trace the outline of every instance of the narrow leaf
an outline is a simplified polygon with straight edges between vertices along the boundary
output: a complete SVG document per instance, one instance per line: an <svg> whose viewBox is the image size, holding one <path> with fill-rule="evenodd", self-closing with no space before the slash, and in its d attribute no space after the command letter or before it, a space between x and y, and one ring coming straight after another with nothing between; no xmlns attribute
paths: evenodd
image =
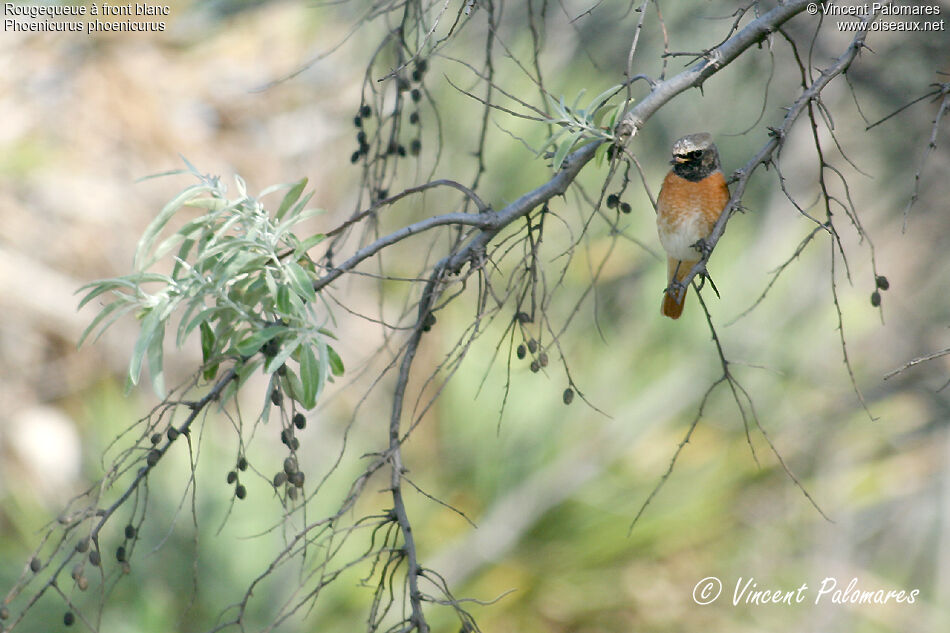
<svg viewBox="0 0 950 633"><path fill-rule="evenodd" d="M315 300L316 296L313 286L313 281L306 271L298 264L294 261L290 261L285 265L288 275L288 280L296 293L303 299L310 301Z"/></svg>
<svg viewBox="0 0 950 633"><path fill-rule="evenodd" d="M137 244L133 265L136 270L141 270L147 267L146 258L157 236L175 213L180 209L182 205L202 194L212 190L208 184L197 184L188 187L167 203L152 222L148 226Z"/></svg>
<svg viewBox="0 0 950 633"><path fill-rule="evenodd" d="M102 294L111 290L116 290L120 288L125 288L134 291L138 285L125 278L116 278L114 279L103 280L84 285L77 290L77 292L83 291L87 288L93 288L81 300L76 310L78 310L85 306L88 302Z"/></svg>
<svg viewBox="0 0 950 633"><path fill-rule="evenodd" d="M577 140L583 135L583 131L579 131L572 134L560 144L555 154L553 161L553 167L555 171L560 169L565 159Z"/></svg>
<svg viewBox="0 0 950 633"><path fill-rule="evenodd" d="M323 234L315 234L298 244L294 252L294 257L299 258L309 250L323 241L327 237Z"/></svg>
<svg viewBox="0 0 950 633"><path fill-rule="evenodd" d="M308 182L308 178L303 178L293 185L291 187L281 202L276 213L276 219L281 219L300 197Z"/></svg>
<svg viewBox="0 0 950 633"><path fill-rule="evenodd" d="M608 142L602 142L595 152L595 162L598 167L602 167L604 163L605 158L607 151L611 144Z"/></svg>
<svg viewBox="0 0 950 633"><path fill-rule="evenodd" d="M327 349L329 364L333 375L340 377L344 375L345 368L342 360L333 347L327 345Z"/></svg>
<svg viewBox="0 0 950 633"><path fill-rule="evenodd" d="M237 352L243 356L249 356L254 354L259 351L262 346L276 336L287 329L283 326L270 326L256 331L236 344Z"/></svg>
<svg viewBox="0 0 950 633"><path fill-rule="evenodd" d="M291 302L291 292L287 285L282 285L278 287L275 299L276 307L279 312L284 315L289 315L293 310L293 306Z"/></svg>
<svg viewBox="0 0 950 633"><path fill-rule="evenodd" d="M316 396L318 391L321 378L318 362L310 345L302 344L299 349L300 378L301 382L302 390L300 394L300 404L307 409L312 409L316 403Z"/></svg>
<svg viewBox="0 0 950 633"><path fill-rule="evenodd" d="M299 336L288 343L285 343L276 356L267 360L264 366L264 372L270 374L276 371L279 367L285 363L301 342L301 338Z"/></svg>
<svg viewBox="0 0 950 633"><path fill-rule="evenodd" d="M103 325L93 340L97 340L106 329L119 318L133 308L135 304L130 302L114 301L102 309L81 335L77 344L77 348L82 346L87 337L95 330L101 322ZM116 312L110 320L103 323L109 315Z"/></svg>
<svg viewBox="0 0 950 633"><path fill-rule="evenodd" d="M161 324L160 319L160 311L157 307L148 311L142 322L140 334L138 339L134 347L130 363L128 375L128 384L134 386L138 384L144 359Z"/></svg>
<svg viewBox="0 0 950 633"><path fill-rule="evenodd" d="M611 87L606 90L593 99L587 109L587 112L593 112L599 108L609 99L613 97L615 93L623 87L619 84Z"/></svg>
<svg viewBox="0 0 950 633"><path fill-rule="evenodd" d="M165 387L163 365L164 322L162 322L156 329L149 346L148 353L149 371L153 389L158 397L164 399L165 395Z"/></svg>
<svg viewBox="0 0 950 633"><path fill-rule="evenodd" d="M207 321L201 321L200 327L202 355L204 364L207 364L215 353L215 336L213 331ZM217 373L219 363L215 363L206 367L203 372L203 376L205 380L213 380Z"/></svg>

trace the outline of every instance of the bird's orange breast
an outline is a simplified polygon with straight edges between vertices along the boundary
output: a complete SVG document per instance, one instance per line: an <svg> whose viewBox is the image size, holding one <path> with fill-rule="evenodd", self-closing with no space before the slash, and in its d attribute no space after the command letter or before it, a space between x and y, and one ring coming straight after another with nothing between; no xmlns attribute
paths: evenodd
<svg viewBox="0 0 950 633"><path fill-rule="evenodd" d="M675 223L684 216L699 214L711 223L715 223L729 199L729 193L723 173L719 170L700 181L692 182L680 177L671 171L664 180L658 200L658 214Z"/></svg>
<svg viewBox="0 0 950 633"><path fill-rule="evenodd" d="M702 180L695 182L682 178L671 171L664 180L657 202L657 223L659 236L664 249L674 259L688 261L698 259L699 254L692 246L695 242L708 236L730 197L724 176L721 171L717 170Z"/></svg>

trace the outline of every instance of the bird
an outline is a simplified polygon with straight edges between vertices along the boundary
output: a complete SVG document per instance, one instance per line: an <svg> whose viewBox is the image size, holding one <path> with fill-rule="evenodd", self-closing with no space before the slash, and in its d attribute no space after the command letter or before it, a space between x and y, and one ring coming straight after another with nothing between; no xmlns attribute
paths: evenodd
<svg viewBox="0 0 950 633"><path fill-rule="evenodd" d="M657 201L657 229L660 241L668 256L668 283L661 306L661 314L676 320L681 316L686 296L686 288L674 284L682 281L702 256L703 241L708 237L730 198L729 190L721 168L718 151L710 133L702 132L684 136L673 143L671 169L664 179Z"/></svg>

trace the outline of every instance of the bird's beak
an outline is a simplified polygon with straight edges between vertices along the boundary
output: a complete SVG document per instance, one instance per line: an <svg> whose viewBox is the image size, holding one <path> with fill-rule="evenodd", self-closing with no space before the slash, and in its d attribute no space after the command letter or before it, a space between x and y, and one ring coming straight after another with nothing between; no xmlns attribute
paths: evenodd
<svg viewBox="0 0 950 633"><path fill-rule="evenodd" d="M669 162L672 164L681 164L687 162L687 158L683 156L678 155L674 155L673 159Z"/></svg>

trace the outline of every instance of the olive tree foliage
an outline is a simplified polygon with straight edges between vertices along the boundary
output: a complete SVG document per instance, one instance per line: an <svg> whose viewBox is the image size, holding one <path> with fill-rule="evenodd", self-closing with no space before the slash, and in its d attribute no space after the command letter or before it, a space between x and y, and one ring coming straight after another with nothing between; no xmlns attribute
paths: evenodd
<svg viewBox="0 0 950 633"><path fill-rule="evenodd" d="M806 205L787 192L789 205L813 222L813 229L772 278L780 276L802 250L826 243L832 251L832 288L851 255L873 258L873 247L839 164L850 161L836 135L835 116L821 98L826 86L845 85L860 102L860 86L847 75L869 56L876 14L858 16L858 28L831 55L818 53L834 23L806 13L806 0L752 1L703 26L704 40L685 53L671 48L681 41L664 20L662 1L578 2L479 0L368 2L353 31L385 34L369 47L361 101L352 105L358 144L350 159L362 172L357 207L346 221L315 236L300 231L313 216L306 179L251 194L240 177L232 185L189 164L182 172L195 180L159 211L139 243L132 273L85 286L82 301L102 306L86 335L95 337L124 314L138 318L141 333L129 359L128 387L138 388L145 368L162 403L113 441L102 480L74 499L47 531L4 602L0 631L28 630L31 613L44 595L58 594L70 619L100 631L104 605L141 554L159 544L142 542L141 527L151 520L148 484L171 451L186 451L192 469L182 474L193 490L203 442L224 431L205 422L223 415L230 435L212 441L238 446L228 478L235 505L248 494L243 481L252 476L268 480L280 505L283 543L246 583L246 593L222 609L211 631L256 629L248 613L269 577L294 567L296 586L273 607L267 631L307 615L340 577L354 570L365 586L365 628L370 631L428 632L434 612L453 612L461 631L479 630L472 609L479 602L458 596L450 582L421 556L407 495L442 504L409 476L403 446L491 323L500 324L504 335L495 344L495 362L507 373L514 357L530 361L532 371L557 369L565 377L564 404L587 399L561 345L575 315L588 303L606 259L593 263L589 286L566 312L553 307L576 247L594 230L611 235L611 246L651 243L653 238L624 233L625 190L642 185L652 200L637 136L673 98L714 82L743 56L779 57L799 70L797 97L768 109L761 84L736 98L763 100L762 114L746 132L762 141L730 176L731 198L685 283L694 287L723 370L699 403L683 447L698 422L711 392L728 389L748 433L764 433L749 393L736 376L699 289L708 261L754 178L785 190L782 159L786 140L796 126L811 130L816 202ZM351 455L344 446L326 472L310 472L297 456L309 410L319 406L327 382L348 379L346 344L336 335L338 314L355 311L335 288L354 276L378 278L380 292L397 288L405 308L395 321L363 314L387 328L384 369L372 383L388 399L389 417L378 424L379 449L369 455ZM601 71L614 76L613 87L595 96L562 93L543 71L551 24L573 29L607 11L618 26L606 36L624 63ZM548 168L548 179L524 186L508 203L489 198L494 173L485 163L487 143L524 145L502 122L527 120L547 140L531 149ZM447 305L466 301L472 319L437 366L420 361L419 348ZM168 389L163 378L165 341L200 340L203 362L188 381ZM453 207L384 231L380 218L396 205L437 192L454 195ZM950 100L950 83L921 86L916 100L936 99L930 146L920 153L926 161ZM255 437L277 430L287 451L282 462L264 464L248 458ZM427 76L449 82L471 105L466 112L445 112L428 86ZM343 499L325 500L323 484L331 472L353 462L360 464ZM406 241L418 246L411 277L394 271L385 255ZM514 92L495 72L500 58L517 65L531 91ZM520 58L507 46L505 33L530 32L534 53ZM457 58L452 47L460 36L483 43L480 57ZM462 124L472 133L463 151L447 142L447 127ZM646 56L639 45L647 30L665 42L662 54ZM572 246L560 254L545 251L544 236L559 231ZM467 173L442 174L440 157L468 158ZM431 171L401 167L424 150L436 156ZM857 398L863 397L848 358L844 327L840 327L841 347ZM855 232L861 239L860 252L847 252L841 231ZM585 172L596 172L597 191L578 184ZM388 500L383 508L365 499L383 487ZM467 72L464 85L442 74L449 68ZM264 391L245 393L260 386L248 377L264 373ZM567 203L578 210L576 218L555 210ZM886 291L887 280L875 270L873 284Z"/></svg>

